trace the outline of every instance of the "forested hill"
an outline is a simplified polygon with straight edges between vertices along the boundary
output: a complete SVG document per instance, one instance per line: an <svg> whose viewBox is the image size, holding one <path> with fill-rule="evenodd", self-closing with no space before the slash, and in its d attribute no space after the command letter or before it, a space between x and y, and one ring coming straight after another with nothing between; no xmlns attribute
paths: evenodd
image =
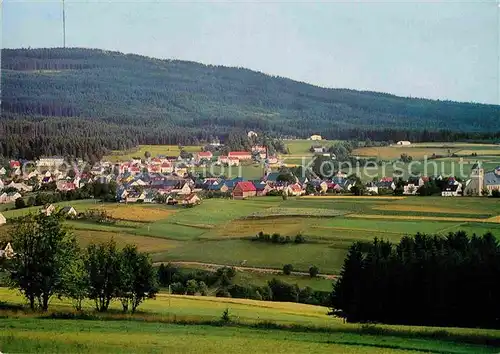
<svg viewBox="0 0 500 354"><path fill-rule="evenodd" d="M316 132L332 139L346 135L369 135L374 139L388 137L380 132L386 130L410 132L428 130L430 135L444 129L459 132L489 132L497 126L500 115L500 106L397 97L388 94L340 89L327 89L279 77L274 77L246 69L204 65L188 61L162 60L101 50L76 48L66 49L2 49L2 116L0 133L16 134L43 130L46 136L60 137L52 130L55 125L69 135L78 125L80 139L101 139L106 148L121 148L138 143L185 143L217 136L224 136L233 128L249 129L267 132L274 135L304 137ZM0 154L11 155L18 152L17 142L4 139L0 141Z"/></svg>

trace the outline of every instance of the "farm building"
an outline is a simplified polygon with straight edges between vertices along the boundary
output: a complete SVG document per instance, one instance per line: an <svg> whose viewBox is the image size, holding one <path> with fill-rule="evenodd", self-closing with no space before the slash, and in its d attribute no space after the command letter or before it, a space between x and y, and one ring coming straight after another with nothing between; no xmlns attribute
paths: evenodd
<svg viewBox="0 0 500 354"><path fill-rule="evenodd" d="M20 193L16 192L5 193L5 192L1 194L0 195L0 204L15 202L15 200L21 197L22 197Z"/></svg>
<svg viewBox="0 0 500 354"><path fill-rule="evenodd" d="M491 171L484 174L484 186L488 191L489 195L491 195L492 191L495 190L500 190L500 166L499 166L493 171Z"/></svg>
<svg viewBox="0 0 500 354"><path fill-rule="evenodd" d="M6 223L6 219L3 214L0 213L0 226Z"/></svg>
<svg viewBox="0 0 500 354"><path fill-rule="evenodd" d="M12 258L14 255L14 251L9 241L7 243L2 245L0 248L0 258L4 258L4 257L8 259Z"/></svg>
<svg viewBox="0 0 500 354"><path fill-rule="evenodd" d="M398 140L397 145L402 146L407 146L411 145L411 142L409 141L399 141Z"/></svg>
<svg viewBox="0 0 500 354"><path fill-rule="evenodd" d="M49 216L56 210L55 206L51 204L46 204L48 205L45 205L41 211L41 212L47 216Z"/></svg>
<svg viewBox="0 0 500 354"><path fill-rule="evenodd" d="M322 139L321 135L311 135L310 138L310 140L314 140L317 141L322 140Z"/></svg>
<svg viewBox="0 0 500 354"><path fill-rule="evenodd" d="M305 193L304 189L302 187L299 183L294 183L296 184L289 185L287 188L287 194L293 196L299 196Z"/></svg>
<svg viewBox="0 0 500 354"><path fill-rule="evenodd" d="M441 193L441 194L443 197L454 196L460 196L462 192L462 185L460 184L454 184L447 186Z"/></svg>
<svg viewBox="0 0 500 354"><path fill-rule="evenodd" d="M250 197L256 196L256 188L254 184L252 182L248 181L242 181L237 183L233 190L232 194L234 199L244 199Z"/></svg>
<svg viewBox="0 0 500 354"><path fill-rule="evenodd" d="M244 151L232 151L228 153L228 157L229 159L233 158L237 158L240 160L248 160L252 158L252 154L250 152Z"/></svg>
<svg viewBox="0 0 500 354"><path fill-rule="evenodd" d="M196 193L192 193L183 198L181 204L185 206L188 205L196 205L201 203L201 200Z"/></svg>
<svg viewBox="0 0 500 354"><path fill-rule="evenodd" d="M77 215L77 211L71 206L66 206L60 210L60 214L65 216L68 217L76 217Z"/></svg>
<svg viewBox="0 0 500 354"><path fill-rule="evenodd" d="M208 151L204 152L199 152L197 155L197 160L198 162L202 160L211 160L213 156L212 152Z"/></svg>
<svg viewBox="0 0 500 354"><path fill-rule="evenodd" d="M272 190L272 186L271 188L267 183L263 182L256 182L254 184L256 188L256 195L259 196L263 196L267 195L268 192Z"/></svg>

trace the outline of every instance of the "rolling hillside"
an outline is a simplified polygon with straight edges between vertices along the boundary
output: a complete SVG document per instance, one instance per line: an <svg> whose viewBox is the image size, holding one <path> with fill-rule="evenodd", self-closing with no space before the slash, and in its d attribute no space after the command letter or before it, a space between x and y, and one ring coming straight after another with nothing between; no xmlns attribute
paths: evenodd
<svg viewBox="0 0 500 354"><path fill-rule="evenodd" d="M329 138L347 138L351 136L370 136L373 140L381 130L417 131L428 130L427 138L440 129L461 132L488 132L494 127L500 115L500 106L397 97L389 94L338 89L327 89L279 77L274 77L246 69L204 65L185 61L162 60L101 50L76 48L66 49L2 49L2 116L0 133L11 134L40 132L57 137L55 129L66 131L65 135L71 135L75 132L88 139L96 139L108 149L126 148L138 144L186 144L210 138L212 134L224 137L233 128L264 131L274 135L304 137L317 132ZM8 142L0 140L0 154L11 155L26 146L45 144ZM79 151L74 151L78 155L85 155ZM75 120L76 116L86 121Z"/></svg>

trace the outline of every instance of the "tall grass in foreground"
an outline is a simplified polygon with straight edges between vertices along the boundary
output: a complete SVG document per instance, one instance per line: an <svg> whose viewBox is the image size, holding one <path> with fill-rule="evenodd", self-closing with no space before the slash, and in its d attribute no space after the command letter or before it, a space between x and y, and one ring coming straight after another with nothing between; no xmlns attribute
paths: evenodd
<svg viewBox="0 0 500 354"><path fill-rule="evenodd" d="M401 326L394 326L371 324L340 324L336 326L325 326L309 324L279 323L271 321L265 321L235 318L230 315L232 311L228 310L227 318L222 319L224 311L218 316L195 315L159 314L147 312L138 312L134 314L124 313L114 310L107 313L101 313L92 311L54 310L42 313L28 311L23 305L14 305L0 302L0 319L5 320L9 319L26 320L71 320L92 321L120 321L136 323L152 323L191 326L229 327L233 328L275 330L300 333L348 334L378 336L386 336L409 339L431 340L487 346L500 348L500 331L475 329L431 327Z"/></svg>

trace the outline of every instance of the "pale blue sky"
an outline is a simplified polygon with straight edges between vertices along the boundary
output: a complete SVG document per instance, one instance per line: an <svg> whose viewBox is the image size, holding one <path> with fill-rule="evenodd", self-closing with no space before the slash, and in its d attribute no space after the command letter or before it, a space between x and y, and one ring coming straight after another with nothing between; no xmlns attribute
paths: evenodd
<svg viewBox="0 0 500 354"><path fill-rule="evenodd" d="M220 2L198 1L84 1L66 0L67 46L97 48L140 54L161 58L171 58L247 68L327 87L337 87L388 92L399 95L491 103L500 104L500 34L500 8L496 0L454 1L390 1L338 2L330 1L314 2L272 1ZM62 46L61 1L3 0L2 43L4 48Z"/></svg>

